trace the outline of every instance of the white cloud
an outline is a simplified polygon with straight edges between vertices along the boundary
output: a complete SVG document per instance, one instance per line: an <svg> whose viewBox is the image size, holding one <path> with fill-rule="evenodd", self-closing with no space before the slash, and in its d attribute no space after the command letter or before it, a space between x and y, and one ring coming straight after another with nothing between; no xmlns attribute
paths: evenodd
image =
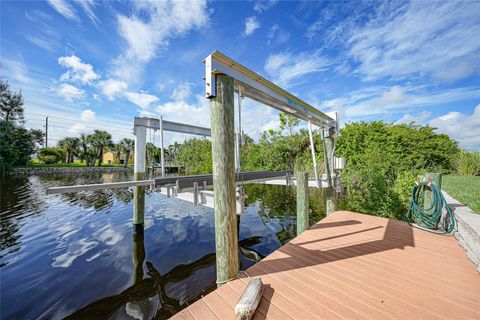
<svg viewBox="0 0 480 320"><path fill-rule="evenodd" d="M85 13L94 25L98 28L99 24L99 21L96 15L93 10L93 7L96 5L95 0L77 0L77 4L79 4L81 6Z"/></svg>
<svg viewBox="0 0 480 320"><path fill-rule="evenodd" d="M63 56L58 58L58 63L63 66L69 69L67 72L62 75L60 79L74 82L78 81L84 84L90 84L91 82L100 78L100 75L95 72L91 64L83 63L80 58L74 55L69 56Z"/></svg>
<svg viewBox="0 0 480 320"><path fill-rule="evenodd" d="M152 103L156 102L160 99L159 98L153 95L149 94L145 92L126 92L125 95L128 100L143 109L147 109Z"/></svg>
<svg viewBox="0 0 480 320"><path fill-rule="evenodd" d="M398 120L394 123L403 124L401 123L407 124L414 123L418 124L422 124L430 117L432 113L428 111L422 111L422 112L415 114L406 114L402 116L403 117Z"/></svg>
<svg viewBox="0 0 480 320"><path fill-rule="evenodd" d="M446 134L459 142L460 146L468 150L476 151L480 151L480 105L477 105L471 115L465 114L458 112L450 112L430 121L430 126L437 128L437 132Z"/></svg>
<svg viewBox="0 0 480 320"><path fill-rule="evenodd" d="M103 94L111 101L116 97L123 93L128 87L127 83L123 81L120 81L112 79L107 79L109 80L100 81L99 83L99 87Z"/></svg>
<svg viewBox="0 0 480 320"><path fill-rule="evenodd" d="M210 126L210 107L209 100L202 95L196 95L196 103L190 104L182 100L170 101L159 105L155 110L166 119L179 122L202 126Z"/></svg>
<svg viewBox="0 0 480 320"><path fill-rule="evenodd" d="M359 120L378 115L387 115L400 110L404 113L410 113L418 111L418 107L430 107L436 105L450 103L460 100L475 99L480 96L480 87L476 86L464 87L450 89L434 90L432 88L423 86L394 86L390 87L381 85L368 87L355 91L353 91L344 96L333 99L331 100L341 101L345 117L350 121Z"/></svg>
<svg viewBox="0 0 480 320"><path fill-rule="evenodd" d="M171 96L175 101L184 100L188 99L191 95L192 84L188 82L187 82L177 85L173 92Z"/></svg>
<svg viewBox="0 0 480 320"><path fill-rule="evenodd" d="M68 84L61 84L57 91L57 93L65 99L65 100L70 102L74 100L82 98L84 94L84 90L82 90L72 85Z"/></svg>
<svg viewBox="0 0 480 320"><path fill-rule="evenodd" d="M65 18L76 21L79 21L79 19L74 8L66 1L62 0L48 0L49 5L59 13L65 17Z"/></svg>
<svg viewBox="0 0 480 320"><path fill-rule="evenodd" d="M252 16L245 19L245 29L243 34L244 36L248 36L252 34L254 31L260 27L260 23L257 18L256 16Z"/></svg>
<svg viewBox="0 0 480 320"><path fill-rule="evenodd" d="M267 34L267 44L274 42L278 44L284 43L285 42L289 39L290 35L289 33L282 30L278 24L274 24L270 29L268 33Z"/></svg>
<svg viewBox="0 0 480 320"><path fill-rule="evenodd" d="M289 53L272 54L267 58L264 69L276 84L287 86L293 80L308 74L325 70L329 65L328 61L315 52L308 53L304 52L296 55Z"/></svg>
<svg viewBox="0 0 480 320"><path fill-rule="evenodd" d="M85 109L87 110L83 110L80 114L80 120L86 122L94 122L96 119L96 113L93 111L89 109Z"/></svg>
<svg viewBox="0 0 480 320"><path fill-rule="evenodd" d="M278 2L278 0L263 0L255 2L254 6L254 10L259 13L261 13L267 11L277 4Z"/></svg>
<svg viewBox="0 0 480 320"><path fill-rule="evenodd" d="M348 55L360 64L357 71L365 75L369 80L384 77L421 76L430 75L442 80L453 81L467 77L480 71L480 59L478 59L480 52L480 20L477 15L480 10L480 3L473 1L461 2L414 1L395 5L385 2L377 10L376 14L363 27L357 26L349 30L350 37L347 43L349 51Z"/></svg>
<svg viewBox="0 0 480 320"><path fill-rule="evenodd" d="M155 57L159 47L164 46L168 44L168 39L177 36L181 36L190 31L204 26L208 21L208 15L207 4L205 0L193 1L175 1L155 1L153 2L141 1L134 2L138 15L133 15L128 17L123 15L118 15L119 34L127 41L128 46L126 51L121 57L121 59L138 59L143 62L148 62Z"/></svg>

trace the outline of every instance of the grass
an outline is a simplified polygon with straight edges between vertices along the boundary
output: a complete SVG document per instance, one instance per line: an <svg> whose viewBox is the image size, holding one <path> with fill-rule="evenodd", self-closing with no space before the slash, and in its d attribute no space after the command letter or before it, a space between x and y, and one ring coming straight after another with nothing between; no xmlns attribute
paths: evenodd
<svg viewBox="0 0 480 320"><path fill-rule="evenodd" d="M480 214L480 176L449 176L443 176L442 188L451 196L457 200L461 203L469 207L478 214Z"/></svg>
<svg viewBox="0 0 480 320"><path fill-rule="evenodd" d="M83 163L78 160L72 163L59 163L47 164L40 162L36 159L32 159L34 160L31 160L28 166L29 167L41 168L60 167L86 167L86 163L85 162ZM125 165L121 164L107 164L103 163L101 167L122 167ZM127 165L129 166L129 167L134 165L131 164Z"/></svg>

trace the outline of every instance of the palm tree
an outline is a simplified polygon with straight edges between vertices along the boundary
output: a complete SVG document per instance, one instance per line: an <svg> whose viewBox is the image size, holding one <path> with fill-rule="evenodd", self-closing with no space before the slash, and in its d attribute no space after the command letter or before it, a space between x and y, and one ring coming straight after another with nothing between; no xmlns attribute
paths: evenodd
<svg viewBox="0 0 480 320"><path fill-rule="evenodd" d="M66 163L73 163L73 158L75 154L78 154L79 147L80 143L80 139L75 137L66 137L62 139L57 143L58 147L62 148L66 153Z"/></svg>
<svg viewBox="0 0 480 320"><path fill-rule="evenodd" d="M129 161L130 155L131 152L134 151L134 140L127 138L123 138L120 143L122 146L123 151L125 154L124 168L125 167L127 167Z"/></svg>
<svg viewBox="0 0 480 320"><path fill-rule="evenodd" d="M123 148L122 144L120 143L118 143L114 145L114 151L116 152L116 156L117 164L119 165L121 162L121 155Z"/></svg>
<svg viewBox="0 0 480 320"><path fill-rule="evenodd" d="M93 146L95 147L97 152L98 166L101 166L103 162L103 153L105 149L112 148L113 144L112 138L111 134L105 131L101 130L94 130L94 132L91 136Z"/></svg>

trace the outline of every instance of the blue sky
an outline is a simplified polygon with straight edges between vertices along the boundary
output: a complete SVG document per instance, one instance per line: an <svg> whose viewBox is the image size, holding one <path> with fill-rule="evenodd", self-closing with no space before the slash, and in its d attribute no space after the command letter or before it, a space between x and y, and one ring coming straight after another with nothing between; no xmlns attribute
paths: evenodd
<svg viewBox="0 0 480 320"><path fill-rule="evenodd" d="M201 60L217 49L324 111L338 111L342 122L380 120L429 124L448 134L469 150L480 150L480 2L427 2L364 2L220 1L102 2L90 0L66 1L1 1L1 77L9 81L13 89L21 89L25 99L27 127L42 128L45 117L49 115L49 143L53 144L62 137L101 128L111 131L115 140L131 135L132 119L134 115L161 116L169 120L209 126L209 102L204 97L204 67ZM278 113L270 108L245 100L243 122L245 131L256 138L264 130L278 127ZM170 133L166 142L185 138Z"/></svg>

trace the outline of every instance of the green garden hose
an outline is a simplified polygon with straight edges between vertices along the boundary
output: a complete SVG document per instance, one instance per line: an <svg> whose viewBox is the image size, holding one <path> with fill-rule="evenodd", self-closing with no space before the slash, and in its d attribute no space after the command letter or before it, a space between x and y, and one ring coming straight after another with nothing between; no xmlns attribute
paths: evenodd
<svg viewBox="0 0 480 320"><path fill-rule="evenodd" d="M406 217L409 224L422 230L437 234L449 234L453 232L455 228L455 220L453 214L446 201L439 187L433 183L424 181L415 184L413 188L409 208ZM444 231L431 231L437 229L442 215L442 209L445 205L450 221L448 228ZM424 208L425 192L429 190L431 191L433 199L431 208ZM416 225L411 224L416 222Z"/></svg>

